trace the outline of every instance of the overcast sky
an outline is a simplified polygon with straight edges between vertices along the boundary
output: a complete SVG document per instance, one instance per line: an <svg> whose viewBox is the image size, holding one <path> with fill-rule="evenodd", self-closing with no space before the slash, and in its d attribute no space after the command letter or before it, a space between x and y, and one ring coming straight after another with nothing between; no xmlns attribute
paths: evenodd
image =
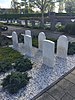
<svg viewBox="0 0 75 100"><path fill-rule="evenodd" d="M0 7L3 8L10 8L11 2L11 0L0 0ZM21 0L17 0L19 1Z"/></svg>
<svg viewBox="0 0 75 100"><path fill-rule="evenodd" d="M0 7L3 8L9 8L11 3L11 0L0 0Z"/></svg>

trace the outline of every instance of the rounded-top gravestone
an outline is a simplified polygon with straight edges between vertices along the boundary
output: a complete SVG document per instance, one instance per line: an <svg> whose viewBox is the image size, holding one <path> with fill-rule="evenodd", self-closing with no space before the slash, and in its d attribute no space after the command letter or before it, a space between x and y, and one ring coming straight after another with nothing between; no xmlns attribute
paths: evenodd
<svg viewBox="0 0 75 100"><path fill-rule="evenodd" d="M44 32L40 32L38 36L38 46L40 51L44 50L43 49L43 42L46 38L46 37Z"/></svg>
<svg viewBox="0 0 75 100"><path fill-rule="evenodd" d="M25 55L30 56L28 57L32 57L32 37L29 35L24 35L24 43L25 51Z"/></svg>
<svg viewBox="0 0 75 100"><path fill-rule="evenodd" d="M54 53L55 43L52 41L48 40L44 40L43 43L43 63L47 66L53 67L54 65Z"/></svg>
<svg viewBox="0 0 75 100"><path fill-rule="evenodd" d="M25 30L25 35L30 35L31 37L31 31L29 30Z"/></svg>
<svg viewBox="0 0 75 100"><path fill-rule="evenodd" d="M57 43L57 56L62 58L66 58L67 57L68 45L68 38L64 35L62 35L58 38Z"/></svg>
<svg viewBox="0 0 75 100"><path fill-rule="evenodd" d="M16 31L12 32L12 39L13 43L13 47L16 51L18 48L18 37L16 32L14 32Z"/></svg>

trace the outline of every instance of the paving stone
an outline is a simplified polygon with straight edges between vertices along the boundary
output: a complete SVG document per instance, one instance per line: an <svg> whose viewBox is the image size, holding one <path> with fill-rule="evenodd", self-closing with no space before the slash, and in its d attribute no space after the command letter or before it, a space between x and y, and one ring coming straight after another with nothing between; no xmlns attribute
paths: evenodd
<svg viewBox="0 0 75 100"><path fill-rule="evenodd" d="M71 73L75 75L75 70L71 72Z"/></svg>
<svg viewBox="0 0 75 100"><path fill-rule="evenodd" d="M67 93L65 94L64 94L62 98L59 100L73 100L73 97Z"/></svg>
<svg viewBox="0 0 75 100"><path fill-rule="evenodd" d="M65 79L66 79L70 81L75 84L75 75L74 75L70 73L70 74L65 77Z"/></svg>
<svg viewBox="0 0 75 100"><path fill-rule="evenodd" d="M71 87L68 91L69 94L75 98L75 85Z"/></svg>
<svg viewBox="0 0 75 100"><path fill-rule="evenodd" d="M37 99L35 100L56 100L54 98L47 93L45 93Z"/></svg>
<svg viewBox="0 0 75 100"><path fill-rule="evenodd" d="M74 100L75 100L75 98L71 99Z"/></svg>
<svg viewBox="0 0 75 100"><path fill-rule="evenodd" d="M74 85L73 83L65 79L62 79L61 81L56 84L59 86L60 86L66 91Z"/></svg>
<svg viewBox="0 0 75 100"><path fill-rule="evenodd" d="M65 91L59 86L55 85L55 86L48 90L47 92L51 95L58 100L60 100L60 99L65 93Z"/></svg>

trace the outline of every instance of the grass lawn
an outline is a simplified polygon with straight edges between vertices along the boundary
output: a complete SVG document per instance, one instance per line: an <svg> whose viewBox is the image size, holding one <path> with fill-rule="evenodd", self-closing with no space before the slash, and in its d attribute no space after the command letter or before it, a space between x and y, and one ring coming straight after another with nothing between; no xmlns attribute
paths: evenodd
<svg viewBox="0 0 75 100"><path fill-rule="evenodd" d="M12 63L13 62L18 59L18 58L22 56L19 52L16 51L9 47L0 47L0 61L8 61Z"/></svg>
<svg viewBox="0 0 75 100"><path fill-rule="evenodd" d="M32 38L32 44L33 46L38 48L38 38Z"/></svg>

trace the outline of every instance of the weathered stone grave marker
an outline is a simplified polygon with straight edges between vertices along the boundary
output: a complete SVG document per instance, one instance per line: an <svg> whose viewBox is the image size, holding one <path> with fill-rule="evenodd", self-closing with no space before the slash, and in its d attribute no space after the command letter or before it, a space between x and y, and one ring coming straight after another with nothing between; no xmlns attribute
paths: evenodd
<svg viewBox="0 0 75 100"><path fill-rule="evenodd" d="M44 40L43 43L43 63L48 66L53 67L54 65L54 51L55 43L49 40Z"/></svg>
<svg viewBox="0 0 75 100"><path fill-rule="evenodd" d="M64 35L63 35L59 37L57 41L57 56L62 58L66 58L67 57L68 45L68 40L66 36Z"/></svg>
<svg viewBox="0 0 75 100"><path fill-rule="evenodd" d="M24 35L24 41L25 53L27 56L32 57L32 37L29 35Z"/></svg>
<svg viewBox="0 0 75 100"><path fill-rule="evenodd" d="M12 32L12 35L13 47L15 50L18 50L18 37L16 32L14 32L16 31Z"/></svg>
<svg viewBox="0 0 75 100"><path fill-rule="evenodd" d="M29 30L25 30L25 35L30 35L31 37L31 31Z"/></svg>
<svg viewBox="0 0 75 100"><path fill-rule="evenodd" d="M44 32L40 32L38 38L38 47L40 51L43 51L43 42L46 38L45 33Z"/></svg>

